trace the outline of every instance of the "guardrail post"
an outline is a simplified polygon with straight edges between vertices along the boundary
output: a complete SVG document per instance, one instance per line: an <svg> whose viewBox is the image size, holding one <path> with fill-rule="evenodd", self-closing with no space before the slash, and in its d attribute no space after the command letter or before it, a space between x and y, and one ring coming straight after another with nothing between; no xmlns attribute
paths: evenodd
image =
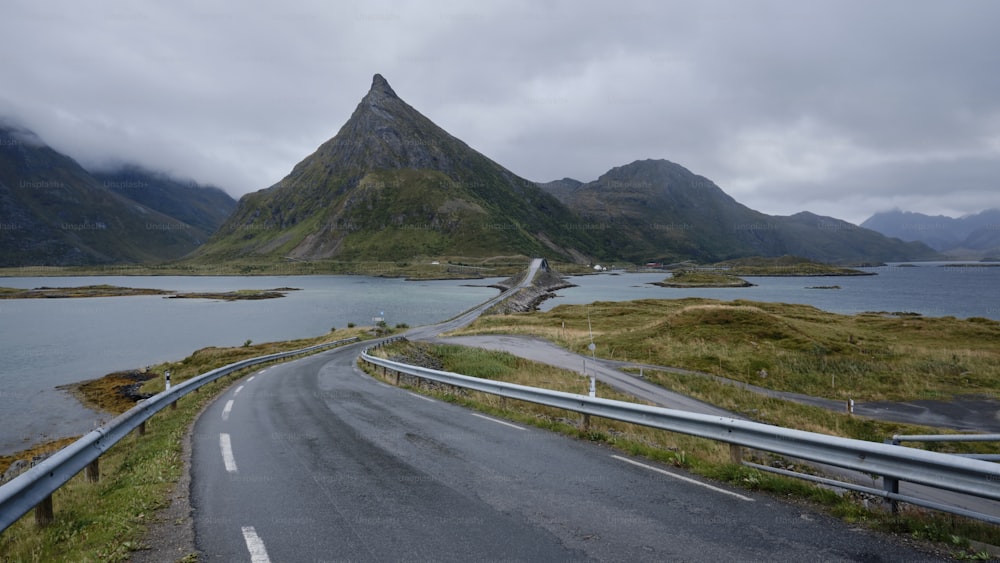
<svg viewBox="0 0 1000 563"><path fill-rule="evenodd" d="M144 420L139 424L138 428L138 432L140 436L144 436L146 433L146 421Z"/></svg>
<svg viewBox="0 0 1000 563"><path fill-rule="evenodd" d="M173 401L170 405L170 409L172 410L176 410L177 406L177 401Z"/></svg>
<svg viewBox="0 0 1000 563"><path fill-rule="evenodd" d="M888 476L883 476L883 488L887 493L898 494L899 492L899 480ZM898 501L894 499L887 497L886 500L890 508L891 514L898 514L899 510Z"/></svg>
<svg viewBox="0 0 1000 563"><path fill-rule="evenodd" d="M581 420L581 430L585 432L590 430L590 414L583 414Z"/></svg>
<svg viewBox="0 0 1000 563"><path fill-rule="evenodd" d="M743 451L741 446L737 444L729 443L730 453L730 459L733 464L741 465L743 461Z"/></svg>
<svg viewBox="0 0 1000 563"><path fill-rule="evenodd" d="M100 459L99 457L94 459L91 463L87 465L86 472L87 480L92 483L95 483L99 481L100 467L99 461Z"/></svg>
<svg viewBox="0 0 1000 563"><path fill-rule="evenodd" d="M883 490L888 493L895 494L899 494L899 480L892 477L883 475ZM886 497L886 500L890 508L891 514L898 514L899 510L898 501L892 498ZM894 437L889 439L886 439L882 442L892 445L899 445L900 441Z"/></svg>
<svg viewBox="0 0 1000 563"><path fill-rule="evenodd" d="M51 523L54 519L52 496L48 495L36 506L34 512L36 525L41 526L45 526Z"/></svg>

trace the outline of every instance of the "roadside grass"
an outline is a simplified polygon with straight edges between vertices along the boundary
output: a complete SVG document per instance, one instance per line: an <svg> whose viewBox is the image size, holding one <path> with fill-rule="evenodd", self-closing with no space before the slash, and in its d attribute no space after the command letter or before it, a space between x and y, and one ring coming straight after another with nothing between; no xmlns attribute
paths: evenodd
<svg viewBox="0 0 1000 563"><path fill-rule="evenodd" d="M505 419L554 431L576 438L602 444L629 454L685 469L699 475L750 490L765 492L788 501L805 501L843 520L882 531L937 543L952 551L954 555L981 556L980 552L970 550L970 540L1000 546L1000 527L969 519L903 505L900 513L895 515L880 509L881 500L858 493L837 491L801 480L761 471L731 462L729 446L709 440L591 416L585 428L580 414L493 395L422 382L415 378L401 377L400 384L454 403ZM409 356L431 357L440 362L440 369L472 376L586 395L589 382L577 373L526 360L508 353L453 345L431 345L400 341L375 350L373 354L402 361ZM807 430L880 442L894 433L934 433L935 429L862 419L775 399L765 399L762 403L770 423L792 427L784 421L807 421ZM765 465L791 465L772 454L745 452L744 458ZM640 401L598 382L598 397L634 402ZM712 382L728 392L746 393L731 386ZM795 463L795 470L810 473L812 468ZM708 380L697 376L687 376L700 385ZM368 371L381 378L377 369Z"/></svg>
<svg viewBox="0 0 1000 563"><path fill-rule="evenodd" d="M261 364L224 377L179 400L176 409L166 408L147 422L145 436L132 432L100 457L100 482L90 483L81 471L53 495L54 521L45 527L37 526L31 511L3 532L0 541L0 561L94 561L111 562L128 560L132 552L143 548L143 538L149 526L157 520L156 511L169 505L171 492L184 471L182 456L185 435L203 407L237 380L269 364ZM365 337L367 329L358 328L337 331L315 338L234 348L208 348L200 350L183 360L156 365L150 370L162 374L162 370L170 368L175 383L238 360L356 336ZM147 381L143 389L154 393L163 389L163 377ZM135 404L130 401L119 401L110 406L117 415ZM90 392L107 393L107 388L95 387Z"/></svg>
<svg viewBox="0 0 1000 563"><path fill-rule="evenodd" d="M587 319L592 327L598 357L694 370L776 390L840 400L852 399L861 401L933 399L946 400L959 395L982 395L997 398L1000 387L1000 322L983 318L957 319L953 317L929 318L907 313L868 313L850 316L827 312L805 305L691 298L671 300L644 300L628 302L598 302L588 305L560 305L546 312L483 317L455 334L523 334L542 337L575 352L589 354L590 335Z"/></svg>
<svg viewBox="0 0 1000 563"><path fill-rule="evenodd" d="M846 411L840 412L768 396L733 385L695 374L687 374L645 369L642 377L649 382L744 416L758 422L813 432L881 443L894 435L933 434L952 433L938 428L888 421L877 420L865 417L849 415ZM996 453L996 445L984 442L915 442L906 444L911 447L946 453Z"/></svg>

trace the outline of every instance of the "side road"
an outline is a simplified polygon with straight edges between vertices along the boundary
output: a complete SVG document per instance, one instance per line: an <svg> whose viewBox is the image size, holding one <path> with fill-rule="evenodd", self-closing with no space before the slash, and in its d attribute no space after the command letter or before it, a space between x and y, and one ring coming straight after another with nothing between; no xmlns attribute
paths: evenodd
<svg viewBox="0 0 1000 563"><path fill-rule="evenodd" d="M426 341L444 344L454 344L507 352L523 358L578 372L582 375L596 375L597 379L622 391L664 407L732 417L732 413L645 382L636 375L623 372L622 368L641 368L705 376L727 384L736 385L761 394L843 413L846 407L843 402L796 393L776 391L708 374L669 367L592 358L571 352L544 339L517 335L472 335L464 336L431 338ZM903 403L883 402L855 403L854 414L880 420L929 426L972 432L1000 433L1000 402L981 398L965 398L952 401L915 401Z"/></svg>

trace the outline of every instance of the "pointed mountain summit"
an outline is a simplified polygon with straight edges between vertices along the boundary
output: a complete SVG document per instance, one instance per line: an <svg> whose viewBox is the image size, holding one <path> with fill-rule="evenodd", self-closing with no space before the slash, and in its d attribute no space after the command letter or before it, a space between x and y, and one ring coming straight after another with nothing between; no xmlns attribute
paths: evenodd
<svg viewBox="0 0 1000 563"><path fill-rule="evenodd" d="M511 254L542 255L565 260L585 261L599 248L586 231L571 228L577 219L563 204L530 181L520 178L448 133L399 98L383 76L375 74L370 89L336 135L295 166L287 176L269 188L244 196L232 216L200 251L197 260L293 259L386 260L426 256L459 256L480 257Z"/></svg>

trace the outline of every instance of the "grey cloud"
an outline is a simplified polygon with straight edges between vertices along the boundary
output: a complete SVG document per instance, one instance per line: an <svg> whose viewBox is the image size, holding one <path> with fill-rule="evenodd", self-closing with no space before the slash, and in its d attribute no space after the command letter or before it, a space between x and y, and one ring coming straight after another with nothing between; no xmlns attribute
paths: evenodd
<svg viewBox="0 0 1000 563"><path fill-rule="evenodd" d="M948 3L930 0L817 0L593 2L324 2L304 0L282 3L213 1L168 3L52 0L44 3L14 2L7 6L0 27L1 113L17 117L57 148L91 165L126 159L220 185L237 195L269 186L338 130L365 92L374 73L384 74L402 98L458 137L519 174L540 182L570 175L586 182L612 167L642 158L667 158L714 180L744 204L768 213L788 213L804 209L858 221L888 205L913 203L966 213L1000 205L993 194L1000 160L1000 35L1000 4L987 0Z"/></svg>

